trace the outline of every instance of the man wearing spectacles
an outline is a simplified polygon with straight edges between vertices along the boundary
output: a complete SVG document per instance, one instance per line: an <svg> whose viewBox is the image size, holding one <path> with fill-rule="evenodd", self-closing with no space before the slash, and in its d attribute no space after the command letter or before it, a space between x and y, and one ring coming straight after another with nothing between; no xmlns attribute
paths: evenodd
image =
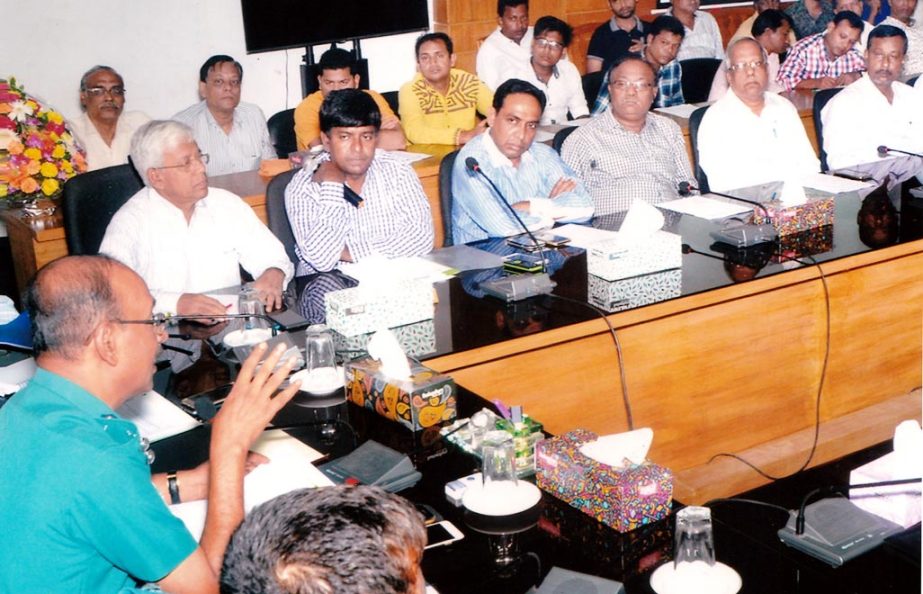
<svg viewBox="0 0 923 594"><path fill-rule="evenodd" d="M227 313L225 305L204 293L217 289L240 284L240 266L256 279L254 286L268 310L280 307L282 291L292 277L294 269L279 241L239 197L224 190L208 187L206 172L209 155L201 153L188 127L175 121L152 121L139 129L132 141L131 155L133 163L146 186L134 196L112 217L99 251L121 261L142 276L156 298L156 311L181 314L218 315Z"/></svg>
<svg viewBox="0 0 923 594"><path fill-rule="evenodd" d="M708 178L710 188L719 191L728 191L771 181L794 180L820 170L819 162L796 109L790 101L776 94L767 92L769 78L766 52L756 40L744 38L731 43L726 61L726 77L730 88L726 95L709 108L702 120L698 133L698 144L700 164Z"/></svg>
<svg viewBox="0 0 923 594"><path fill-rule="evenodd" d="M565 22L553 16L543 16L536 21L531 48L532 54L529 63L525 65L516 73L516 77L531 83L544 92L546 97L546 104L540 123L544 125L566 123L570 114L571 119L578 119L589 115L579 72L573 63L562 59L572 39L573 29Z"/></svg>
<svg viewBox="0 0 923 594"><path fill-rule="evenodd" d="M584 182L592 197L597 216L628 210L633 200L638 199L655 204L676 198L678 183L693 181L684 141L678 125L666 117L649 112L657 92L655 71L650 64L638 57L629 55L615 62L606 81L611 99L610 109L592 119L571 134L564 143L561 153L564 160Z"/></svg>
<svg viewBox="0 0 923 594"><path fill-rule="evenodd" d="M766 9L759 14L748 31L748 35L738 37L730 42L729 46L739 39L751 37L756 40L767 54L768 76L768 91L774 93L783 92L783 87L776 81L780 66L780 56L789 50L792 33L790 16L780 10L772 9ZM727 60L723 60L714 77L709 96L709 102L713 102L722 98L728 90L727 67Z"/></svg>
<svg viewBox="0 0 923 594"><path fill-rule="evenodd" d="M300 386L299 382L275 394L292 367L292 361L282 363L277 373L255 372L258 360L267 354L263 344L243 365L233 388L211 426L211 443L207 482L208 511L201 540L197 543L180 520L172 515L154 485L137 427L114 412L130 398L151 389L154 361L165 335L161 329L135 322L151 316L154 300L141 278L127 267L106 257L74 256L58 259L41 269L23 299L32 322L37 371L31 382L0 410L0 523L5 537L16 543L16 553L0 555L0 592L88 592L114 594L136 587L136 582L155 582L168 594L216 592L224 551L243 514L243 481L250 446ZM267 355L264 369L271 369L281 360L283 348Z"/></svg>
<svg viewBox="0 0 923 594"><path fill-rule="evenodd" d="M210 157L207 174L212 176L258 169L262 159L274 159L276 154L269 135L265 116L258 106L241 102L242 66L230 56L216 55L207 59L200 69L199 93L203 100L173 116L174 120L184 123L192 129L196 142Z"/></svg>
<svg viewBox="0 0 923 594"><path fill-rule="evenodd" d="M81 146L86 150L88 170L94 170L127 163L131 137L136 130L151 118L139 111L124 111L126 89L122 77L110 66L97 65L88 70L82 77L80 83L80 103L84 110L81 116L70 122L71 128Z"/></svg>

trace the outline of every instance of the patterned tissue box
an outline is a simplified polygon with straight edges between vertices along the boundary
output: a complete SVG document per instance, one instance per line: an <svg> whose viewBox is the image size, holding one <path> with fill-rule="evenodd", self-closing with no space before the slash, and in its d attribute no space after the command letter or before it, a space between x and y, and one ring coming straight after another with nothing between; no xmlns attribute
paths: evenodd
<svg viewBox="0 0 923 594"><path fill-rule="evenodd" d="M409 357L419 359L432 354L436 352L436 342L434 321L430 319L406 325L390 328L401 347ZM368 343L374 333L361 334L348 337L334 331L334 343L338 353L347 352L358 353L367 352Z"/></svg>
<svg viewBox="0 0 923 594"><path fill-rule="evenodd" d="M598 435L587 430L578 429L560 436L539 442L536 446L537 485L547 492L620 532L627 532L665 517L670 513L672 499L673 475L669 469L649 462L624 468L615 468L596 461L582 454L579 448L585 443L595 440Z"/></svg>
<svg viewBox="0 0 923 594"><path fill-rule="evenodd" d="M604 280L611 281L628 278L675 268L680 268L682 264L681 239L679 235L663 231L658 231L642 241L626 248L620 246L617 239L607 240L594 243L590 246L587 264L588 273Z"/></svg>
<svg viewBox="0 0 923 594"><path fill-rule="evenodd" d="M431 284L424 282L408 282L396 287L367 289L361 286L330 292L325 295L326 325L343 336L349 337L374 332L383 327L392 328L434 318L433 292Z"/></svg>
<svg viewBox="0 0 923 594"><path fill-rule="evenodd" d="M681 269L668 270L615 281L608 281L594 275L590 274L588 280L588 298L589 302L607 312L615 312L638 307L681 296L681 289L682 273Z"/></svg>
<svg viewBox="0 0 923 594"><path fill-rule="evenodd" d="M776 263L784 263L794 258L800 258L828 252L833 248L833 225L824 225L780 237L778 251L772 256L772 261Z"/></svg>
<svg viewBox="0 0 923 594"><path fill-rule="evenodd" d="M776 200L761 203L767 212L758 209L754 211L753 222L757 224L770 223L781 237L814 228L834 224L834 198L831 194L815 195L810 190L806 190L808 195L807 200L804 204L792 206L786 205L780 201ZM769 220L765 217L769 214Z"/></svg>

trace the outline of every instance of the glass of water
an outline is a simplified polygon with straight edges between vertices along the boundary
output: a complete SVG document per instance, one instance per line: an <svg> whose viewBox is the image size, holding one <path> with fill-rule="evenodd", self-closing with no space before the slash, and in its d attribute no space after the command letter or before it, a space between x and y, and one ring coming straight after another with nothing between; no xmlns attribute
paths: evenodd
<svg viewBox="0 0 923 594"><path fill-rule="evenodd" d="M690 506L681 510L676 514L674 540L674 568L685 562L702 562L712 567L715 563L715 553L710 509L706 507Z"/></svg>

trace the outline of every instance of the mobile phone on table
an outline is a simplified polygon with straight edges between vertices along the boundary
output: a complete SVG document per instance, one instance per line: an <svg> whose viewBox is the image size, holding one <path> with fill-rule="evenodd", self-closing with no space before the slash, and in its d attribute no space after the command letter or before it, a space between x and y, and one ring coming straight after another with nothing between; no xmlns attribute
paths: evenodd
<svg viewBox="0 0 923 594"><path fill-rule="evenodd" d="M429 549L449 545L464 538L464 534L455 526L450 522L445 520L427 525L427 544L425 549Z"/></svg>
<svg viewBox="0 0 923 594"><path fill-rule="evenodd" d="M517 249L523 250L527 252L532 252L540 250L544 245L541 239L537 238L537 243L532 240L527 234L521 234L516 236L513 236L507 239L507 244Z"/></svg>
<svg viewBox="0 0 923 594"><path fill-rule="evenodd" d="M542 257L541 255L521 253L516 253L504 258L503 265L504 270L517 273L526 273L539 272L543 269Z"/></svg>

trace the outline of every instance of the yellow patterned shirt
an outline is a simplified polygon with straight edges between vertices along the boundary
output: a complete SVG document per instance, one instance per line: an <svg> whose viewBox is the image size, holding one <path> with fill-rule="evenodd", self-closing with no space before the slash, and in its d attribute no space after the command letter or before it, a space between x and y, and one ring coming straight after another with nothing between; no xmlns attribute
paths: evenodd
<svg viewBox="0 0 923 594"><path fill-rule="evenodd" d="M459 69L451 69L448 93L444 95L434 89L418 72L413 80L402 86L399 92L399 109L403 129L409 142L417 144L436 144L455 145L459 131L471 130L477 123L477 112L486 115L492 103L493 95L489 88L473 74Z"/></svg>

